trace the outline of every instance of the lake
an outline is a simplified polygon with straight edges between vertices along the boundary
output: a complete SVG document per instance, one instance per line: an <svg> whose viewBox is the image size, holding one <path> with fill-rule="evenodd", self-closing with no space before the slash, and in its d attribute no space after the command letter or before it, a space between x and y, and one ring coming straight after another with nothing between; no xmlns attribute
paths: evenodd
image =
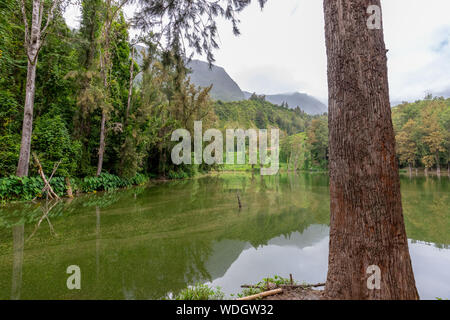
<svg viewBox="0 0 450 320"><path fill-rule="evenodd" d="M309 173L262 176L245 173L236 173L207 176L183 181L162 182L146 187L137 187L118 191L84 195L54 203L19 203L0 206L0 299L164 299L195 283L206 283L221 287L227 295L240 292L240 285L255 283L268 276L279 275L287 278L291 272L296 281L312 283L325 282L327 269L329 221L329 196L327 175ZM416 282L421 299L450 298L450 179L446 177L401 177L405 221ZM68 290L66 268L72 265L80 266L81 273L81 290ZM243 208L238 207L238 194Z"/></svg>

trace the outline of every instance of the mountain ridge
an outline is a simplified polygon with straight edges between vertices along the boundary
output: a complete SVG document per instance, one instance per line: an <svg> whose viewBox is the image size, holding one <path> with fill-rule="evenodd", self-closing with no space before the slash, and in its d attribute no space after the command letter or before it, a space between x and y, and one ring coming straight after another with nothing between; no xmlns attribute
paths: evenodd
<svg viewBox="0 0 450 320"><path fill-rule="evenodd" d="M189 75L191 78L191 82L197 86L206 87L213 85L210 94L213 99L228 102L246 100L250 98L252 93L242 90L239 86L229 75L223 67L212 65L210 68L208 63L200 60L192 60L186 65L192 71ZM279 105L287 103L290 108L294 108L298 106L304 111L309 114L322 114L327 111L327 106L314 97L305 93L295 92L292 93L265 95L267 101Z"/></svg>

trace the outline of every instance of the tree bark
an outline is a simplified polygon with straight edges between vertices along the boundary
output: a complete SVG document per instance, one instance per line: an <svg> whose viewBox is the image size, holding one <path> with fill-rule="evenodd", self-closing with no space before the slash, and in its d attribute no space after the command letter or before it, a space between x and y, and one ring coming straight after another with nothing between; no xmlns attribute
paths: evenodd
<svg viewBox="0 0 450 320"><path fill-rule="evenodd" d="M128 119L131 102L133 85L134 75L134 56L135 48L133 45L132 49L132 53L130 69L129 91L128 94L127 106L124 123L124 128L126 127Z"/></svg>
<svg viewBox="0 0 450 320"><path fill-rule="evenodd" d="M28 60L27 77L25 99L24 111L24 115L22 129L21 148L20 146L19 160L17 168L16 175L20 177L28 176L29 164L31 148L31 143L33 120L34 99L35 93L35 88L36 68L37 60L33 63L32 61Z"/></svg>
<svg viewBox="0 0 450 320"><path fill-rule="evenodd" d="M331 213L330 226L329 261L325 293L331 298L338 299L419 299L411 264L403 218L398 167L395 155L395 140L391 117L388 83L386 52L382 29L369 29L367 25L369 5L380 5L380 0L324 0L325 28L328 66L329 109L330 209ZM381 269L380 289L369 289L367 267L375 265Z"/></svg>
<svg viewBox="0 0 450 320"><path fill-rule="evenodd" d="M102 112L101 124L100 137L100 142L98 154L98 158L97 175L98 176L101 174L103 162L103 158L105 150L105 129L106 117L106 113L103 109Z"/></svg>

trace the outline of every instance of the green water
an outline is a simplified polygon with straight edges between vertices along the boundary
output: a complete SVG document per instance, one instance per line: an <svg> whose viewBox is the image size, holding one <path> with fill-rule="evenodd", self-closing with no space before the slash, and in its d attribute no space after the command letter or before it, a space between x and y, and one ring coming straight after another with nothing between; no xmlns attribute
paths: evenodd
<svg viewBox="0 0 450 320"><path fill-rule="evenodd" d="M197 282L220 285L227 294L239 291L240 284L259 281L263 277L276 274L287 277L291 272L298 281L317 282L325 280L327 267L329 209L328 176L321 174L280 175L264 177L243 173L204 177L192 180L161 183L151 186L93 195L85 195L56 204L37 229L36 226L46 208L45 202L0 206L0 299L161 299ZM417 285L422 298L432 299L436 296L450 298L450 178L402 177L402 191L405 220ZM65 271L72 264L81 268L81 290L69 290L65 282L69 276ZM237 193L242 200L242 209L238 208Z"/></svg>

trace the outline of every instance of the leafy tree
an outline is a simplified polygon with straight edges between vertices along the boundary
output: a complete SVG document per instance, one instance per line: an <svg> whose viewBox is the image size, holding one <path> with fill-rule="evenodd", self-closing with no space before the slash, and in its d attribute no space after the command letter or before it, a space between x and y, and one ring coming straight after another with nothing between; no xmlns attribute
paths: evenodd
<svg viewBox="0 0 450 320"><path fill-rule="evenodd" d="M403 127L399 133L396 136L397 153L401 162L408 164L409 168L410 176L412 173L412 167L417 159L418 149L416 133L418 129L416 122L411 118Z"/></svg>
<svg viewBox="0 0 450 320"><path fill-rule="evenodd" d="M440 175L440 152L445 152L444 144L445 142L445 135L438 118L438 113L442 110L444 106L442 101L434 100L428 107L423 110L422 115L422 125L421 129L423 133L423 137L422 139L425 145L427 146L429 153L435 157L435 162L437 170L437 174ZM429 169L428 165L432 162L429 159L428 155L423 158L427 159L424 163L426 168Z"/></svg>
<svg viewBox="0 0 450 320"><path fill-rule="evenodd" d="M23 18L24 32L24 44L28 61L27 72L27 77L25 93L24 113L20 154L17 169L17 176L27 176L29 163L31 142L33 117L34 102L36 86L36 71L39 53L44 43L48 28L53 20L56 13L59 13L59 8L60 0L53 0L49 1L49 8L45 10L46 1L42 0L32 0L32 4L31 21L29 21L27 9L25 4L25 0L21 0L20 5ZM45 20L45 24L41 23Z"/></svg>
<svg viewBox="0 0 450 320"><path fill-rule="evenodd" d="M320 117L312 120L312 121L306 132L307 136L307 147L310 153L313 164L317 165L320 167L325 168L327 167L328 147L328 121L327 117Z"/></svg>

